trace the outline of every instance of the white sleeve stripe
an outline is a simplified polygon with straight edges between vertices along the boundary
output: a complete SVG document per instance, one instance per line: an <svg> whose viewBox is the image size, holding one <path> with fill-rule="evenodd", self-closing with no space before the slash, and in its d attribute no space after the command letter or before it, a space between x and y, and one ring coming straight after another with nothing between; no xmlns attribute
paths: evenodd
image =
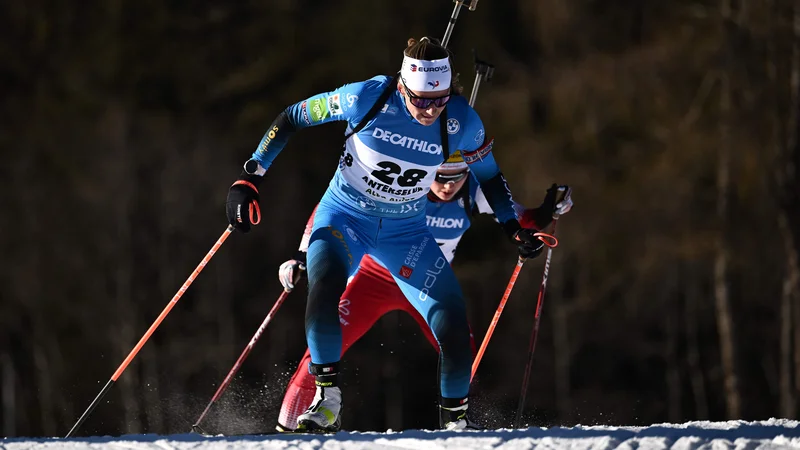
<svg viewBox="0 0 800 450"><path fill-rule="evenodd" d="M477 208L479 213L488 214L494 214L494 212L490 206L485 196L480 187L478 187L475 196L474 203Z"/></svg>

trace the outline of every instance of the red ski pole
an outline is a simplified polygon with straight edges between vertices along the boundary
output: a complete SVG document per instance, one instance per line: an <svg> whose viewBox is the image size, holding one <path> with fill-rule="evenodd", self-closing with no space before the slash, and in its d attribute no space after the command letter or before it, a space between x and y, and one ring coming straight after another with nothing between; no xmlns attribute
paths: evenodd
<svg viewBox="0 0 800 450"><path fill-rule="evenodd" d="M114 373L111 378L71 429L65 437L70 437L84 422L121 375L150 337L203 269L229 236L234 229L230 224L210 250L191 274L144 335Z"/></svg>
<svg viewBox="0 0 800 450"><path fill-rule="evenodd" d="M192 430L200 433L204 433L199 425L210 409L213 404L219 399L236 374L254 346L265 330L279 308L290 292L284 290L279 297L272 308L243 351L234 365L231 369L202 413L192 426Z"/></svg>
<svg viewBox="0 0 800 450"><path fill-rule="evenodd" d="M478 351L472 366L471 380L474 377L478 367L502 313L506 303L509 298L525 259L520 256L515 268L508 283L502 298L488 329L483 341ZM544 233L535 233L534 236L537 236L547 247L555 247L558 243L554 236ZM548 250L548 261L551 250ZM552 239L552 242L548 242L547 239Z"/></svg>
<svg viewBox="0 0 800 450"><path fill-rule="evenodd" d="M474 376L480 363L489 341L498 322L521 269L526 259L519 257L515 268L508 283L502 298L498 307L490 324L486 334L482 342L472 366L471 379L475 377Z"/></svg>
<svg viewBox="0 0 800 450"><path fill-rule="evenodd" d="M542 280L538 294L532 333L530 338L528 359L525 370L514 427L519 429L522 416L531 371L532 363L538 335L541 315L552 254L552 247L548 247ZM552 235L554 239L558 217L554 215L552 231Z"/></svg>

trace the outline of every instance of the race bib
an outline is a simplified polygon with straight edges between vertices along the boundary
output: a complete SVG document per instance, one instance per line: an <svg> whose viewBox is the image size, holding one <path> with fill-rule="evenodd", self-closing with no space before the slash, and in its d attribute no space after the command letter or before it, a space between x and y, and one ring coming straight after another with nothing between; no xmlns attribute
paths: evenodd
<svg viewBox="0 0 800 450"><path fill-rule="evenodd" d="M379 152L369 147L360 139L357 134L346 141L344 154L341 158L339 167L342 175L347 184L363 195L376 201L387 203L402 203L415 201L427 194L441 160L435 159L439 162L434 165L425 165L395 158Z"/></svg>

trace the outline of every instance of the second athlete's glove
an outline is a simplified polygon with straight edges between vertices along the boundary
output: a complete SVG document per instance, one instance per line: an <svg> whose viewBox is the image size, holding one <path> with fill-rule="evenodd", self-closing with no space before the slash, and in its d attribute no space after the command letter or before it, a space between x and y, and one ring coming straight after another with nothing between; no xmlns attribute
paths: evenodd
<svg viewBox="0 0 800 450"><path fill-rule="evenodd" d="M570 211L573 205L571 197L571 188L566 185L559 185L553 184L546 192L545 198L540 206L536 208L524 210L520 217L520 221L524 227L534 227L538 229L543 230L551 224L553 219Z"/></svg>
<svg viewBox="0 0 800 450"><path fill-rule="evenodd" d="M527 259L531 259L537 257L543 251L544 243L538 237L534 236L535 230L521 228L517 220L513 219L504 223L503 227L509 237L518 247L520 257Z"/></svg>
<svg viewBox="0 0 800 450"><path fill-rule="evenodd" d="M567 185L559 185L553 184L548 190L543 204L548 206L551 211L553 216L559 216L565 214L570 211L573 205L573 202L571 198L571 193L572 189Z"/></svg>
<svg viewBox="0 0 800 450"><path fill-rule="evenodd" d="M285 262L280 266L278 274L280 282L286 292L290 292L294 289L295 285L299 280L306 269L305 261L305 253L299 252L304 256L298 256L298 259L292 259Z"/></svg>
<svg viewBox="0 0 800 450"><path fill-rule="evenodd" d="M263 176L255 174L258 164L255 160L249 160L245 165L244 170L239 177L231 186L228 193L226 203L226 212L229 224L238 230L244 233L249 232L252 225L258 224L261 219L258 186L263 178Z"/></svg>

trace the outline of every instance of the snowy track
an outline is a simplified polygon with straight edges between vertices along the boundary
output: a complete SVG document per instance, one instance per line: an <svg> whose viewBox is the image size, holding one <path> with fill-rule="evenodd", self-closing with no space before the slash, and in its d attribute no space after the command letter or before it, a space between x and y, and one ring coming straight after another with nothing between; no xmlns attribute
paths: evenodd
<svg viewBox="0 0 800 450"><path fill-rule="evenodd" d="M571 428L532 428L521 430L496 430L477 432L452 432L411 430L402 432L374 433L343 432L329 436L280 435L270 436L203 437L195 434L185 434L165 436L149 435L128 435L120 437L99 437L68 439L53 438L43 439L12 438L0 440L0 450L53 449L74 450L85 449L138 450L200 450L245 449L360 450L364 449L391 450L454 450L501 449L506 450L545 449L656 450L668 449L683 450L707 449L712 450L735 449L740 450L800 448L800 422L772 419L764 422L692 422L684 424L659 424L646 427L629 427L579 426Z"/></svg>

